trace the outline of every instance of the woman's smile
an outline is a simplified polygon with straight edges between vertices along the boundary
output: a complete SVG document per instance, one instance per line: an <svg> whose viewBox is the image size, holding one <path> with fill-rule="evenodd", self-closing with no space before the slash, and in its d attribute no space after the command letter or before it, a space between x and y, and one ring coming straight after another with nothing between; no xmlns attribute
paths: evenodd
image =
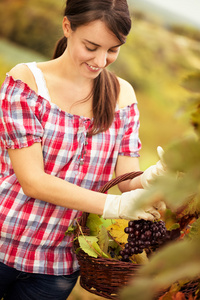
<svg viewBox="0 0 200 300"><path fill-rule="evenodd" d="M98 72L102 69L101 68L97 67L95 67L87 63L86 64L87 66L90 71L94 72Z"/></svg>

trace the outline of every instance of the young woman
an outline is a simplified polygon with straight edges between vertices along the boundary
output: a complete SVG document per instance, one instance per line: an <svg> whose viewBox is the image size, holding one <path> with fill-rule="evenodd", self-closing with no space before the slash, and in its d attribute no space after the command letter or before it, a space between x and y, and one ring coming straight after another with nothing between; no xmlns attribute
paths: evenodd
<svg viewBox="0 0 200 300"><path fill-rule="evenodd" d="M139 116L135 94L131 85L105 69L117 59L121 47L124 43L131 27L131 21L126 0L68 0L63 21L64 36L58 43L53 60L41 63L20 64L13 68L7 75L1 89L0 98L1 111L0 132L1 149L0 164L0 214L1 218L0 231L0 296L6 300L47 299L66 300L77 280L79 267L72 246L73 236L65 236L66 229L78 219L83 211L103 215L104 218L114 218L135 219L142 218L151 220L160 216L158 210L164 207L163 203L155 203L140 211L135 209L135 204L153 178L164 171L161 161L148 169L139 177L120 184L121 195L107 195L99 193L98 189L111 179L114 171L118 175L139 169L138 157L141 146L138 134Z"/></svg>

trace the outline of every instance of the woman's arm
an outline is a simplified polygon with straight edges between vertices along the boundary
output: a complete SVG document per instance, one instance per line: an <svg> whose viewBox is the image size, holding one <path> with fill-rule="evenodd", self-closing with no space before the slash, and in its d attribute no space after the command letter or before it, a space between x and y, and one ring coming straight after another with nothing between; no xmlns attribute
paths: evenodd
<svg viewBox="0 0 200 300"><path fill-rule="evenodd" d="M102 215L106 199L106 195L79 187L54 176L45 173L43 161L41 143L36 143L31 146L26 148L18 149L8 149L8 151L14 171L19 182L25 194L30 197L34 198L60 206L68 208Z"/></svg>
<svg viewBox="0 0 200 300"><path fill-rule="evenodd" d="M68 208L102 215L105 218L121 218L130 220L131 219L138 219L142 218L152 220L161 216L154 207L154 203L150 204L147 209L137 209L137 203L140 199L142 190L138 190L122 194L121 196L107 195L82 188L51 175L49 175L44 172L41 143L36 143L29 147L18 149L10 149L8 150L13 168L18 180L21 185L24 192L27 196L31 197L60 206Z"/></svg>
<svg viewBox="0 0 200 300"><path fill-rule="evenodd" d="M139 163L139 159L137 157L119 156L118 155L117 166L116 164L115 175L118 176L123 175L123 174L136 171L140 171ZM143 188L141 182L141 176L137 176L136 178L129 180L127 180L118 184L118 186L121 192L124 192L137 189L139 188L139 189Z"/></svg>
<svg viewBox="0 0 200 300"><path fill-rule="evenodd" d="M139 160L137 157L132 157L119 155L118 157L117 164L115 170L115 175L118 176L123 175L123 174L135 171L140 171ZM127 106L137 102L136 96L133 88L131 84L124 80L118 77L118 78L120 85L120 93L118 101L119 108L123 108ZM118 185L121 192L124 192L132 190L139 188L143 188L141 184L141 176L139 176L131 180L127 180L123 182Z"/></svg>

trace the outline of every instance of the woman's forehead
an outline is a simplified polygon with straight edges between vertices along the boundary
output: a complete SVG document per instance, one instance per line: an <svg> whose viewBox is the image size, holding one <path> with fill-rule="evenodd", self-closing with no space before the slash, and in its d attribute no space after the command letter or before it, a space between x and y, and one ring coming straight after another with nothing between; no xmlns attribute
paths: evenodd
<svg viewBox="0 0 200 300"><path fill-rule="evenodd" d="M116 36L108 27L105 22L104 22L100 20L95 20L97 21L93 21L84 25L79 26L75 31L83 40L91 42L94 44L98 45L96 46L101 46L102 44L107 43L113 44L112 47L116 47L121 45L122 44Z"/></svg>

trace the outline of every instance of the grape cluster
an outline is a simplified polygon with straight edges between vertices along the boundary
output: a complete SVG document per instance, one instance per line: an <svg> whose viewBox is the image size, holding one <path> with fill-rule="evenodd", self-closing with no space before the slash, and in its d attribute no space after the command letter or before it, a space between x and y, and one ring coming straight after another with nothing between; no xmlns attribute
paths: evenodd
<svg viewBox="0 0 200 300"><path fill-rule="evenodd" d="M165 226L165 224L162 220L160 221L151 221L140 219L142 220L139 220L129 221L128 228L127 226L124 230L128 235L128 241L125 245L125 248L119 253L122 258L121 260L124 261L128 262L131 255L141 253L145 250L147 254L151 251L150 249L154 250L159 247L163 244L168 240L170 239L170 235Z"/></svg>

